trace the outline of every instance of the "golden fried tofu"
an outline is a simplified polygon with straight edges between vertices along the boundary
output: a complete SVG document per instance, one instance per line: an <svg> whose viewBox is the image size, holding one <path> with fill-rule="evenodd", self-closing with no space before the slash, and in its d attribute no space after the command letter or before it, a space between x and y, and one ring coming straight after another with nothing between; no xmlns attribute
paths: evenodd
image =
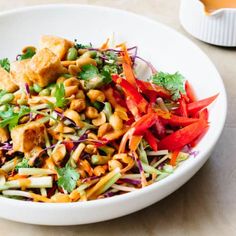
<svg viewBox="0 0 236 236"><path fill-rule="evenodd" d="M15 82L18 86L23 86L27 83L28 85L32 85L32 81L29 78L27 74L28 70L28 65L30 61L30 59L24 59L26 60L16 61L11 63L11 67L10 72Z"/></svg>
<svg viewBox="0 0 236 236"><path fill-rule="evenodd" d="M0 141L1 143L6 142L9 138L9 133L7 129L5 128L0 128Z"/></svg>
<svg viewBox="0 0 236 236"><path fill-rule="evenodd" d="M46 48L39 50L31 59L28 65L28 76L32 82L36 83L37 84L42 87L44 87L53 82L55 82L60 74L65 73L65 69L62 65L59 59L52 51L47 48Z"/></svg>
<svg viewBox="0 0 236 236"><path fill-rule="evenodd" d="M44 136L45 128L44 124L41 124L36 121L35 121L28 123L16 126L16 127L12 129L11 133L11 137L13 142L13 149L14 151L18 151L26 153L31 151L35 146L39 146L43 144L45 140L44 141Z"/></svg>
<svg viewBox="0 0 236 236"><path fill-rule="evenodd" d="M59 37L47 35L45 35L41 37L40 42L40 48L47 48L49 49L58 56L61 61L65 56L65 55L69 48L73 46L73 42L70 41Z"/></svg>
<svg viewBox="0 0 236 236"><path fill-rule="evenodd" d="M1 67L0 68L0 88L1 90L5 90L9 92L15 92L18 88L18 86L14 82L12 77L10 73L9 73L4 69Z"/></svg>

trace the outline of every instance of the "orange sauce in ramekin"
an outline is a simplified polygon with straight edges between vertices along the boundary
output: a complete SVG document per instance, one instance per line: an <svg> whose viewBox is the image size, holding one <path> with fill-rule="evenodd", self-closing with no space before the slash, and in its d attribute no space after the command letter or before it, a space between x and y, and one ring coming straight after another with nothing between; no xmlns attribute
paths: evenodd
<svg viewBox="0 0 236 236"><path fill-rule="evenodd" d="M224 8L236 8L236 0L200 0L204 5L205 6L205 10L207 13L211 13L217 10Z"/></svg>

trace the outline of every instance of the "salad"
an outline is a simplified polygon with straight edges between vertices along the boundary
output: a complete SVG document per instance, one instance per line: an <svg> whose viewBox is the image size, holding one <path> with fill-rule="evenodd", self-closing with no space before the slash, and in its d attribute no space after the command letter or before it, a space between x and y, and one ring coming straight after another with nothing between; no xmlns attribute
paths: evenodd
<svg viewBox="0 0 236 236"><path fill-rule="evenodd" d="M179 166L181 162L196 154L192 149L208 129L208 106L216 99L217 95L198 101L190 84L179 72L173 74L157 71L152 64L137 54L137 47L127 47L125 43L111 47L109 39L98 49L89 44L87 45L54 36L45 35L41 38L39 47L27 46L16 56L16 60L10 63L7 58L0 59L0 195L5 197L30 201L54 203L85 201L111 197L140 189L159 181L172 173ZM141 64L149 71L149 77L141 76L138 70Z"/></svg>

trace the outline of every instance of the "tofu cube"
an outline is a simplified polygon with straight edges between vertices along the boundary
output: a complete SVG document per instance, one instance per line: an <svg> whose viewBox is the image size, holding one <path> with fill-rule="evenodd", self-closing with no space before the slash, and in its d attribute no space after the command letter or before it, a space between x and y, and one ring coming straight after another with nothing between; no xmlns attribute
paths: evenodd
<svg viewBox="0 0 236 236"><path fill-rule="evenodd" d="M12 129L11 133L11 137L13 142L13 150L15 151L19 151L25 153L30 152L34 147L42 145L45 142L44 137L45 128L44 124L41 124L35 121L28 123L16 126L16 127Z"/></svg>
<svg viewBox="0 0 236 236"><path fill-rule="evenodd" d="M60 60L63 60L69 48L73 46L73 42L70 41L59 37L47 35L45 35L41 37L40 44L40 48L47 48L49 49L58 56Z"/></svg>
<svg viewBox="0 0 236 236"><path fill-rule="evenodd" d="M12 77L10 73L9 73L4 69L0 67L0 89L2 90L6 90L8 92L15 92L18 88L18 86L14 82Z"/></svg>
<svg viewBox="0 0 236 236"><path fill-rule="evenodd" d="M26 60L12 62L10 72L12 76L13 77L16 84L21 87L25 85L27 83L28 85L32 85L32 81L29 78L27 74L28 70L28 65L30 61L30 59L24 59Z"/></svg>
<svg viewBox="0 0 236 236"><path fill-rule="evenodd" d="M55 82L60 74L65 73L65 69L62 65L59 59L52 51L47 48L46 48L39 50L31 59L28 65L28 72L27 74L31 81L41 86L42 87L44 87L53 82Z"/></svg>

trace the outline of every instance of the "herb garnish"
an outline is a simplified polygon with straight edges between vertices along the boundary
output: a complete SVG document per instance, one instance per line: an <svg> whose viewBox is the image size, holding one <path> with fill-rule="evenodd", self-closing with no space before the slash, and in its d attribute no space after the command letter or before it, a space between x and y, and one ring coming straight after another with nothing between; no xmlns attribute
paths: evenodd
<svg viewBox="0 0 236 236"><path fill-rule="evenodd" d="M76 170L68 164L66 166L62 168L58 168L57 170L59 177L58 182L58 186L62 187L64 189L68 192L70 193L75 189L77 181L78 180L80 176L78 172L76 172Z"/></svg>
<svg viewBox="0 0 236 236"><path fill-rule="evenodd" d="M0 67L1 67L7 71L8 73L10 70L10 63L8 58L2 58L4 59L0 59Z"/></svg>
<svg viewBox="0 0 236 236"><path fill-rule="evenodd" d="M171 74L162 72L158 72L158 73L152 76L152 78L151 78L153 83L163 87L168 90L170 91L173 100L178 100L180 97L181 93L184 94L185 94L184 84L185 80L185 78L178 72Z"/></svg>

